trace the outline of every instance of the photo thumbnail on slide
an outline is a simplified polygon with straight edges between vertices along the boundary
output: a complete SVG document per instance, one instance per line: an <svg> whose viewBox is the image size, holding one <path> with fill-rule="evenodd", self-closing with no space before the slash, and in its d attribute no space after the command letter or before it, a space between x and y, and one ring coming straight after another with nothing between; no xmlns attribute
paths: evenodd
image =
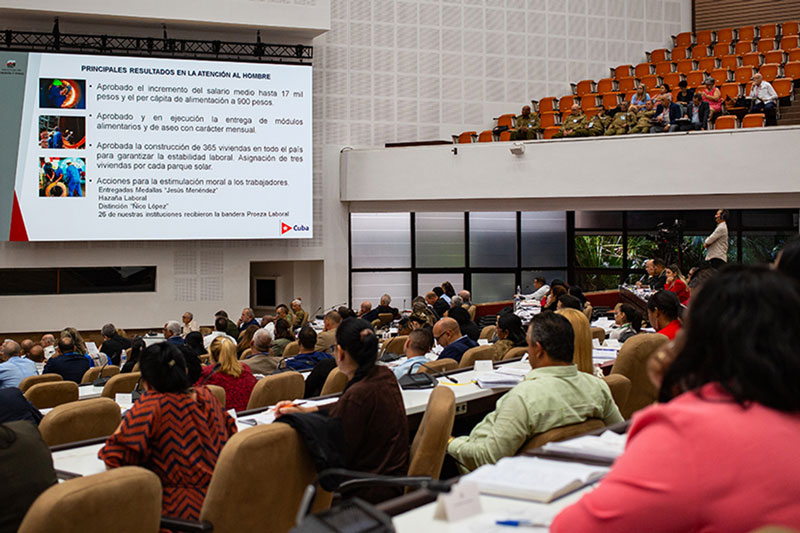
<svg viewBox="0 0 800 533"><path fill-rule="evenodd" d="M86 163L84 158L68 158L40 157L39 162L39 197L84 197L86 193Z"/></svg>
<svg viewBox="0 0 800 533"><path fill-rule="evenodd" d="M85 117L79 116L64 116L44 115L39 117L39 142L41 148L52 149L84 149L86 146L86 121Z"/></svg>
<svg viewBox="0 0 800 533"><path fill-rule="evenodd" d="M86 80L66 79L39 78L40 108L85 109L86 101Z"/></svg>

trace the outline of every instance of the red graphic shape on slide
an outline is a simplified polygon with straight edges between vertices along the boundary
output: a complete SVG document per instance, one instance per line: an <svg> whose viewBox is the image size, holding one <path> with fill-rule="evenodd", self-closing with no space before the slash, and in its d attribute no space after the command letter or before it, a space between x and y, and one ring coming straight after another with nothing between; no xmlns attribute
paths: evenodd
<svg viewBox="0 0 800 533"><path fill-rule="evenodd" d="M286 233L292 229L292 227L282 222L281 223L281 233L282 235Z"/></svg>
<svg viewBox="0 0 800 533"><path fill-rule="evenodd" d="M14 192L12 213L9 236L9 241L29 241L28 236L21 210L17 197L16 192Z"/></svg>

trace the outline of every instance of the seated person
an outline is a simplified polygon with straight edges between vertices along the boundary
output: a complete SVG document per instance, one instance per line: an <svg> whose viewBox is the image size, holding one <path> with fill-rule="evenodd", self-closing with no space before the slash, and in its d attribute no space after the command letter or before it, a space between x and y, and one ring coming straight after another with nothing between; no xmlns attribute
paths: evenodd
<svg viewBox="0 0 800 533"><path fill-rule="evenodd" d="M296 340L294 335L292 332L290 323L286 319L280 318L275 321L274 337L271 350L271 355L282 358L284 350L288 344Z"/></svg>
<svg viewBox="0 0 800 533"><path fill-rule="evenodd" d="M607 426L624 421L604 380L584 372L579 372L573 361L573 332L570 323L565 317L549 312L543 312L533 317L528 336L529 361L532 369L523 382L513 388L497 401L496 410L486 416L468 435L451 439L447 451L465 470L470 471L484 464L493 464L502 458L514 455L533 435L559 427L582 422L590 418L601 419Z"/></svg>
<svg viewBox="0 0 800 533"><path fill-rule="evenodd" d="M272 343L272 337L263 327L255 332L251 341L251 353L240 361L242 364L248 366L254 374L268 375L274 372L280 365L282 358L272 355L271 351Z"/></svg>
<svg viewBox="0 0 800 533"><path fill-rule="evenodd" d="M302 307L302 303L299 298L293 300L290 305L291 305L291 322L292 328L298 328L303 326L308 320L306 311Z"/></svg>
<svg viewBox="0 0 800 533"><path fill-rule="evenodd" d="M635 93L631 96L630 105L630 112L638 112L639 110L644 108L647 102L652 101L647 91L646 87L641 83L637 88Z"/></svg>
<svg viewBox="0 0 800 533"><path fill-rule="evenodd" d="M681 304L685 306L689 302L690 293L686 283L680 271L679 267L675 264L670 264L665 270L666 278L667 282L664 287L665 290L675 293L678 297Z"/></svg>
<svg viewBox="0 0 800 533"><path fill-rule="evenodd" d="M113 324L109 323L102 326L101 330L101 334L103 338L103 342L98 350L105 354L109 359L111 364L116 365L120 365L121 359L121 353L126 349L131 347L131 340L119 335L116 328Z"/></svg>
<svg viewBox="0 0 800 533"><path fill-rule="evenodd" d="M646 260L645 263L646 277L643 277L642 280L636 282L636 286L639 287L646 285L652 290L662 290L666 282L666 274L665 272L666 266L663 260L659 258Z"/></svg>
<svg viewBox="0 0 800 533"><path fill-rule="evenodd" d="M795 280L800 281L800 237L794 237L788 241L775 260L776 268Z"/></svg>
<svg viewBox="0 0 800 533"><path fill-rule="evenodd" d="M708 103L703 100L701 95L697 94L693 96L691 103L686 106L683 118L687 120L678 125L677 131L691 131L706 130L708 127L708 121L710 110Z"/></svg>
<svg viewBox="0 0 800 533"><path fill-rule="evenodd" d="M17 387L6 388L0 389L0 423L9 422L19 420L26 420L38 426L43 416L39 410L28 401Z"/></svg>
<svg viewBox="0 0 800 533"><path fill-rule="evenodd" d="M145 392L123 416L120 426L107 440L104 447L98 452L98 457L110 468L132 465L148 468L160 477L163 489L162 514L188 520L198 520L200 512L216 461L225 443L236 431L236 424L206 387L191 388L185 361L178 347L168 342L150 345L142 354L140 365ZM231 341L219 340L232 345Z"/></svg>
<svg viewBox="0 0 800 533"><path fill-rule="evenodd" d="M204 337L203 342L204 347L207 351L212 342L218 337L225 337L235 344L236 342L235 338L227 333L228 327L232 322L229 321L227 317L219 315L215 318L214 327L215 327L214 331ZM238 328L235 333L238 338Z"/></svg>
<svg viewBox="0 0 800 533"><path fill-rule="evenodd" d="M679 91L677 94L675 99L676 103L681 104L688 105L692 100L695 93L694 89L688 88L688 84L686 80L682 80L678 83Z"/></svg>
<svg viewBox="0 0 800 533"><path fill-rule="evenodd" d="M283 364L288 368L295 371L312 370L322 359L333 359L332 355L326 352L321 352L315 351L315 347L317 340L316 332L309 326L305 326L300 329L297 337L300 350L296 356L290 357L283 359Z"/></svg>
<svg viewBox="0 0 800 533"><path fill-rule="evenodd" d="M393 320L399 316L399 309L390 306L391 300L391 296L388 294L382 294L379 305L375 308L364 314L361 318L371 322L373 320L378 319L380 314L391 314ZM363 309L363 302L362 304L362 311Z"/></svg>
<svg viewBox="0 0 800 533"><path fill-rule="evenodd" d="M676 294L667 290L661 290L651 295L647 303L648 313L648 318L651 325L657 332L666 336L672 341L681 327L681 323L679 317L681 310L681 304Z"/></svg>
<svg viewBox="0 0 800 533"><path fill-rule="evenodd" d="M452 318L447 317L439 320L433 327L433 336L437 343L444 348L439 355L439 359L450 358L460 363L463 354L469 349L478 346L477 342L462 333L457 321Z"/></svg>
<svg viewBox="0 0 800 533"><path fill-rule="evenodd" d="M553 138L570 137L581 137L588 136L587 121L586 117L578 104L572 104L570 115L566 116L563 120L560 131L553 135Z"/></svg>
<svg viewBox="0 0 800 533"><path fill-rule="evenodd" d="M641 134L648 133L652 125L652 120L655 114L654 100L648 100L643 107L641 107L636 115L636 121L629 131L630 134Z"/></svg>
<svg viewBox="0 0 800 533"><path fill-rule="evenodd" d="M569 321L572 328L573 336L573 356L572 363L576 365L578 371L593 374L595 373L595 368L593 362L593 343L590 322L584 313L578 309L570 308L565 308L556 311L556 314L563 316ZM602 377L602 370L600 373L597 377Z"/></svg>
<svg viewBox="0 0 800 533"><path fill-rule="evenodd" d="M128 373L132 372L134 368L139 361L141 354L147 346L143 338L141 337L136 337L133 341L130 349L130 353L121 369L120 373ZM195 332L199 335L201 335L199 332ZM201 344L202 342L202 336L201 337Z"/></svg>
<svg viewBox="0 0 800 533"><path fill-rule="evenodd" d="M527 341L525 333L523 329L521 319L511 311L500 314L498 318L495 333L498 339L494 344L495 352L494 361L502 360L506 353L513 348L527 346Z"/></svg>
<svg viewBox="0 0 800 533"><path fill-rule="evenodd" d="M515 129L511 131L511 140L531 140L537 138L537 133L542 131L540 118L538 113L532 112L530 106L526 105L522 107L521 114L515 118Z"/></svg>
<svg viewBox="0 0 800 533"><path fill-rule="evenodd" d="M35 363L27 358L21 357L21 348L20 344L12 340L7 340L3 345L3 351L2 355L6 360L0 364L0 389L14 387L18 387L21 381L28 377L34 376L38 374L37 368Z"/></svg>
<svg viewBox="0 0 800 533"><path fill-rule="evenodd" d="M474 341L477 341L480 336L481 328L473 321L471 319L467 310L460 306L450 309L445 315L456 320L462 333Z"/></svg>
<svg viewBox="0 0 800 533"><path fill-rule="evenodd" d="M704 81L702 86L697 89L694 94L700 94L704 102L708 103L710 111L709 114L709 121L713 124L718 116L722 113L723 98L720 89L716 87L714 78L708 77Z"/></svg>
<svg viewBox="0 0 800 533"><path fill-rule="evenodd" d="M345 468L361 472L385 475L403 475L407 474L409 455L409 439L407 418L401 392L394 375L388 367L376 364L378 349L378 339L368 321L356 318L348 318L337 328L335 357L338 368L349 380L338 402L330 409L314 407L297 407L290 401L280 402L276 407L276 416L294 413L322 412L340 423L343 440L341 448ZM372 487L348 492L348 496L357 496L371 503L376 503L404 493L402 488Z"/></svg>
<svg viewBox="0 0 800 533"><path fill-rule="evenodd" d="M623 135L628 133L630 127L634 125L636 121L636 115L628 110L628 102L624 101L619 104L619 110L613 115L613 119L610 125L606 129L604 135L607 136Z"/></svg>
<svg viewBox="0 0 800 533"><path fill-rule="evenodd" d="M545 297L550 289L550 287L547 283L544 277L538 276L534 278L532 285L535 292L528 294L520 294L520 298L529 299L540 301Z"/></svg>
<svg viewBox="0 0 800 533"><path fill-rule="evenodd" d="M549 292L544 306L542 310L556 311L558 304L558 299L563 296L568 294L568 289L563 285L558 285L552 284Z"/></svg>
<svg viewBox="0 0 800 533"><path fill-rule="evenodd" d="M233 342L225 338L214 339L211 344L209 352L212 364L204 367L196 386L208 384L218 385L224 388L226 393L226 402L225 409L233 409L240 411L246 409L251 393L257 381L248 365L244 365L237 359L236 346Z"/></svg>
<svg viewBox="0 0 800 533"><path fill-rule="evenodd" d="M420 366L426 364L430 361L436 360L437 356L431 352L434 342L433 335L430 329L423 328L410 331L403 350L407 360L392 369L398 379L408 374L417 372L420 368Z"/></svg>
<svg viewBox="0 0 800 533"><path fill-rule="evenodd" d="M763 80L762 74L758 73L753 76L751 91L748 97L751 100L750 113L765 113L766 125L777 125L776 118L776 107L778 99L778 95L770 83Z"/></svg>
<svg viewBox="0 0 800 533"><path fill-rule="evenodd" d="M576 297L568 294L566 294L559 297L557 301L556 310L560 310L565 308L569 308L581 311L582 307L580 300Z"/></svg>
<svg viewBox="0 0 800 533"><path fill-rule="evenodd" d="M650 133L660 133L664 132L677 131L680 122L678 122L682 115L682 111L680 106L672 102L672 98L671 94L664 94L660 96L660 102L656 108L655 116L653 118L653 125L650 130Z"/></svg>
<svg viewBox="0 0 800 533"><path fill-rule="evenodd" d="M618 327L612 330L609 335L609 339L616 340L623 344L629 338L637 334L641 331L642 319L641 313L634 307L628 304L618 304L615 307L614 317L615 323Z"/></svg>
<svg viewBox="0 0 800 533"><path fill-rule="evenodd" d="M60 337L58 344L58 350L56 354L48 360L43 370L43 374L53 373L61 375L64 381L72 381L79 385L85 373L92 365L91 360L88 355L79 354L76 350L73 339L69 337Z"/></svg>
<svg viewBox="0 0 800 533"><path fill-rule="evenodd" d="M612 122L612 117L606 113L605 107L602 105L597 106L597 113L592 117L588 119L587 128L588 136L603 136L606 130Z"/></svg>
<svg viewBox="0 0 800 533"><path fill-rule="evenodd" d="M692 300L682 340L671 347L665 356L651 358L651 362L663 361L660 366L651 366L651 376L659 391L659 402L634 414L625 450L599 485L557 516L550 527L551 532L619 532L754 531L769 523L797 530L800 526L797 482L800 471L796 450L800 442L800 360L795 332L800 321L800 291L783 274L767 268L732 266L719 271Z"/></svg>

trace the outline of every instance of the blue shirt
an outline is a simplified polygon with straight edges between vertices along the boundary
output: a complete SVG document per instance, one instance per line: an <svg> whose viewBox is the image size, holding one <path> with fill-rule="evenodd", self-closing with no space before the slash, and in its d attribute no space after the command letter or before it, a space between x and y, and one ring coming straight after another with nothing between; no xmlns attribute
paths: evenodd
<svg viewBox="0 0 800 533"><path fill-rule="evenodd" d="M63 148L63 141L62 134L58 131L54 131L50 139L50 148Z"/></svg>
<svg viewBox="0 0 800 533"><path fill-rule="evenodd" d="M88 356L80 354L76 352L73 352L52 357L46 364L43 370L42 374L53 373L60 374L65 381L71 381L80 384L84 374L92 365L91 360Z"/></svg>
<svg viewBox="0 0 800 533"><path fill-rule="evenodd" d="M311 353L299 354L295 356L287 358L284 360L286 367L296 371L308 370L313 369L322 359L333 359L333 356L325 352L318 352L316 351Z"/></svg>
<svg viewBox="0 0 800 533"><path fill-rule="evenodd" d="M65 170L64 173L68 184L72 184L75 185L80 183L80 170L74 165L68 165Z"/></svg>
<svg viewBox="0 0 800 533"><path fill-rule="evenodd" d="M462 337L445 347L437 359L449 358L453 359L460 363L463 354L469 349L478 346L477 342L474 341L465 335L462 336Z"/></svg>
<svg viewBox="0 0 800 533"><path fill-rule="evenodd" d="M20 382L27 377L33 376L38 374L36 366L33 361L17 356L9 358L6 362L0 364L0 388L18 387Z"/></svg>

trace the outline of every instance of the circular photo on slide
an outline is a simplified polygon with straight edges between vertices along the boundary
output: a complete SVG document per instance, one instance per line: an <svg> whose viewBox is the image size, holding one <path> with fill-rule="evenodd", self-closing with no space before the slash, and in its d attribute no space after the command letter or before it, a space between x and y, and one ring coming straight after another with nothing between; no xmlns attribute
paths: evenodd
<svg viewBox="0 0 800 533"><path fill-rule="evenodd" d="M85 80L54 79L46 78L39 79L40 89L40 108L85 109Z"/></svg>
<svg viewBox="0 0 800 533"><path fill-rule="evenodd" d="M39 197L84 197L86 193L86 175L85 170L86 166L84 158L39 158L40 169L39 174Z"/></svg>
<svg viewBox="0 0 800 533"><path fill-rule="evenodd" d="M85 117L61 116L46 115L39 117L39 143L41 148L52 149L84 149L86 145L85 124Z"/></svg>

